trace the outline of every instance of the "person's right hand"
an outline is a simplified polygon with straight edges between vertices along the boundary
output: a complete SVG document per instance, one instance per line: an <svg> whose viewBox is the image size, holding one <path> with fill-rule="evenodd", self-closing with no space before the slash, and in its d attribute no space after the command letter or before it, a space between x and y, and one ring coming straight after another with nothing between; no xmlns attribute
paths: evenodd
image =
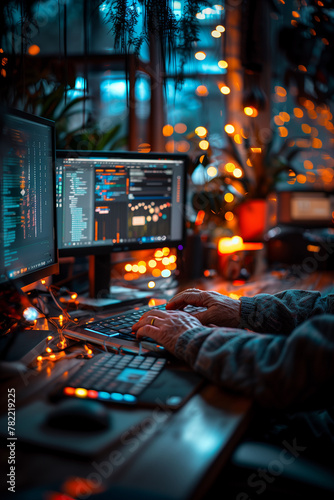
<svg viewBox="0 0 334 500"><path fill-rule="evenodd" d="M166 305L166 309L176 309L183 310L187 305L191 305L199 307L207 307L206 311L197 312L191 313L204 325L211 325L231 327L238 327L240 320L240 301L213 291L204 291L196 289L188 289L179 293L170 300Z"/></svg>

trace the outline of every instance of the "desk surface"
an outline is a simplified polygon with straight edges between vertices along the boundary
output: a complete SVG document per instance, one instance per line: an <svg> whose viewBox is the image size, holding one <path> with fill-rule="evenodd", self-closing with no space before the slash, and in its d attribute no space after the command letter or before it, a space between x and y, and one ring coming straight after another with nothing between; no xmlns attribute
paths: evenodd
<svg viewBox="0 0 334 500"><path fill-rule="evenodd" d="M9 456L7 423L8 415L7 407L8 389L15 388L16 396L15 407L17 432L15 446L15 480L17 493L24 492L21 498L41 499L44 491L66 492L74 497L73 487L78 498L95 497L89 494L89 484L97 486L99 491L112 493L113 500L120 498L124 500L132 498L193 500L200 499L246 429L251 413L251 401L228 394L209 383L180 409L174 412L161 411L158 407L154 409L132 409L127 415L130 434L123 428L122 439L113 439L101 455L89 459L34 446L33 432L31 442L19 434L20 426L26 426L28 421L20 420L21 412L36 401L41 401L46 405L50 404L47 395L55 382L67 370L75 369L78 359L66 359L49 366L40 372L1 382L2 434L1 459L6 465L2 469L2 475L9 472ZM295 278L282 273L269 273L245 282L223 282L219 280L201 280L190 285L204 289L215 290L225 294L252 295L263 292L272 293L289 288L326 289L332 286L334 272L306 274ZM116 427L125 415L114 406L110 411ZM2 478L1 493L10 498L6 478Z"/></svg>

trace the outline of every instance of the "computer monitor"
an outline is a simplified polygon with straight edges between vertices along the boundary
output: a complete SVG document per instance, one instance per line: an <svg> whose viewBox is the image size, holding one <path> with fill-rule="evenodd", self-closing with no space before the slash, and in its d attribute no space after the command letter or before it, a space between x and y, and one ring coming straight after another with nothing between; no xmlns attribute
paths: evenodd
<svg viewBox="0 0 334 500"><path fill-rule="evenodd" d="M21 285L27 285L58 272L58 259L55 204L55 123L49 120L16 110L1 113L0 168L0 247L1 252L0 265L0 285L13 279Z"/></svg>
<svg viewBox="0 0 334 500"><path fill-rule="evenodd" d="M95 265L103 264L103 271L95 269L95 275L105 279L103 289L109 289L108 263L112 252L164 247L178 248L185 245L185 205L188 156L184 154L98 151L57 151L56 156L58 240L60 256L96 255ZM97 295L95 290L91 295Z"/></svg>

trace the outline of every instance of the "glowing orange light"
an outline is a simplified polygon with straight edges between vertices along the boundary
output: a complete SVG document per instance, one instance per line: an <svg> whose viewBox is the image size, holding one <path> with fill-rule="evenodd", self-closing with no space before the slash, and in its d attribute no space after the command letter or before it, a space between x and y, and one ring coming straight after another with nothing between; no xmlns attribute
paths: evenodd
<svg viewBox="0 0 334 500"><path fill-rule="evenodd" d="M51 335L47 337L47 341L51 341L53 339L53 335L52 337Z"/></svg>
<svg viewBox="0 0 334 500"><path fill-rule="evenodd" d="M204 220L205 216L205 211L201 210L199 210L196 217L195 224L196 225L198 226L202 224Z"/></svg>
<svg viewBox="0 0 334 500"><path fill-rule="evenodd" d="M288 135L288 129L285 127L279 127L279 135L282 137L287 137Z"/></svg>
<svg viewBox="0 0 334 500"><path fill-rule="evenodd" d="M258 112L256 108L251 106L247 106L245 107L244 108L244 112L247 116L254 117L258 116Z"/></svg>
<svg viewBox="0 0 334 500"><path fill-rule="evenodd" d="M231 193L226 193L224 196L224 200L228 203L232 202L234 199L234 195Z"/></svg>
<svg viewBox="0 0 334 500"><path fill-rule="evenodd" d="M287 92L285 88L284 90L284 88L280 86L276 86L275 88L275 92L278 93L276 94L283 97L287 95Z"/></svg>
<svg viewBox="0 0 334 500"><path fill-rule="evenodd" d="M305 160L304 163L304 168L307 169L313 169L313 163L309 160Z"/></svg>
<svg viewBox="0 0 334 500"><path fill-rule="evenodd" d="M128 262L125 266L125 271L127 272L131 272L132 270L132 265L129 263Z"/></svg>
<svg viewBox="0 0 334 500"><path fill-rule="evenodd" d="M144 152L142 153L150 152L151 150L151 145L148 143L141 143L140 145L139 143L138 150L140 152Z"/></svg>
<svg viewBox="0 0 334 500"><path fill-rule="evenodd" d="M28 53L33 56L37 55L40 51L40 47L38 45L34 44L35 45L31 45L28 49Z"/></svg>
<svg viewBox="0 0 334 500"><path fill-rule="evenodd" d="M296 178L296 179L298 183L303 184L306 182L306 176L302 174L298 174Z"/></svg>
<svg viewBox="0 0 334 500"><path fill-rule="evenodd" d="M43 359L44 358L40 355L36 358L38 362L41 362Z"/></svg>
<svg viewBox="0 0 334 500"><path fill-rule="evenodd" d="M226 124L224 128L226 132L226 133L231 134L233 134L235 131L235 127L231 124Z"/></svg>
<svg viewBox="0 0 334 500"><path fill-rule="evenodd" d="M303 65L298 65L298 67L299 71L306 72L307 72L307 68Z"/></svg>
<svg viewBox="0 0 334 500"><path fill-rule="evenodd" d="M67 395L69 395L70 396L75 394L75 388L71 387L65 387L63 392Z"/></svg>
<svg viewBox="0 0 334 500"><path fill-rule="evenodd" d="M53 350L49 347L48 347L45 349L47 353L51 353L52 351Z"/></svg>
<svg viewBox="0 0 334 500"><path fill-rule="evenodd" d="M150 288L151 289L155 287L156 285L154 281L149 281L147 285L149 289Z"/></svg>
<svg viewBox="0 0 334 500"><path fill-rule="evenodd" d="M174 131L179 134L182 134L186 132L187 130L187 126L183 123L177 123L174 127Z"/></svg>
<svg viewBox="0 0 334 500"><path fill-rule="evenodd" d="M312 147L318 149L322 148L322 142L321 140L317 138L313 138L312 143Z"/></svg>
<svg viewBox="0 0 334 500"><path fill-rule="evenodd" d="M163 127L162 131L164 136L167 137L172 135L174 130L172 125L168 124L167 124Z"/></svg>
<svg viewBox="0 0 334 500"><path fill-rule="evenodd" d="M260 153L262 152L262 148L260 147L252 147L250 148L251 152L256 153Z"/></svg>
<svg viewBox="0 0 334 500"><path fill-rule="evenodd" d="M237 251L243 250L243 239L239 236L234 236L230 238L228 237L220 238L218 242L218 252L220 255L233 253Z"/></svg>
<svg viewBox="0 0 334 500"><path fill-rule="evenodd" d="M76 293L72 293L71 295L71 299L74 300L78 297L78 294Z"/></svg>
<svg viewBox="0 0 334 500"><path fill-rule="evenodd" d="M152 276L156 277L160 277L161 273L161 270L157 268L156 268L152 270Z"/></svg>
<svg viewBox="0 0 334 500"><path fill-rule="evenodd" d="M225 169L226 171L231 173L235 170L236 166L232 162L228 162L227 164L226 162Z"/></svg>
<svg viewBox="0 0 334 500"><path fill-rule="evenodd" d="M230 211L229 211L225 213L225 216L224 216L227 221L232 221L234 218L234 214Z"/></svg>
<svg viewBox="0 0 334 500"><path fill-rule="evenodd" d="M311 132L311 128L308 124L304 123L301 125L302 131L306 134L310 134Z"/></svg>
<svg viewBox="0 0 334 500"><path fill-rule="evenodd" d="M196 89L195 91L198 96L207 96L209 93L207 87L204 85L199 85Z"/></svg>
<svg viewBox="0 0 334 500"><path fill-rule="evenodd" d="M294 112L295 117L300 118L302 118L304 114L302 110L303 109L298 108L294 108L293 112Z"/></svg>
<svg viewBox="0 0 334 500"><path fill-rule="evenodd" d="M300 16L300 14L296 11L292 11L292 16L296 18L299 18Z"/></svg>

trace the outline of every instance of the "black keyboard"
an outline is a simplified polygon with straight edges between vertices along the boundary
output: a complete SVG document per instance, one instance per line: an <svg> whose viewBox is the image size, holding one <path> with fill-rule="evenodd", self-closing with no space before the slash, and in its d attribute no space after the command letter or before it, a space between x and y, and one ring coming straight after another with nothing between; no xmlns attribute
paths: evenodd
<svg viewBox="0 0 334 500"><path fill-rule="evenodd" d="M136 339L136 332L131 331L133 324L137 322L146 311L156 309L165 310L165 304L154 306L146 306L137 310L133 309L120 314L119 314L89 323L84 326L85 330L101 334L110 337L114 336L126 340L132 340ZM196 312L203 311L207 308L203 307L187 306L184 311L191 313ZM141 340L155 343L150 337L142 337Z"/></svg>
<svg viewBox="0 0 334 500"><path fill-rule="evenodd" d="M167 367L168 361L164 358L152 356L124 355L108 353L100 353L85 362L81 368L64 383L57 387L51 396L58 398L70 397L84 399L93 399L107 403L112 403L126 405L141 405L155 407L161 405L173 408L179 408L191 394L202 384L203 378L191 371L180 370L172 367Z"/></svg>
<svg viewBox="0 0 334 500"><path fill-rule="evenodd" d="M146 311L154 309L165 309L165 304L155 306L146 306L137 310L133 309L129 311L89 323L85 327L86 330L105 335L109 337L117 336L117 338L128 340L132 340L136 339L136 333L132 331L133 324L137 322ZM151 338L145 337L141 339L151 342L155 342Z"/></svg>

